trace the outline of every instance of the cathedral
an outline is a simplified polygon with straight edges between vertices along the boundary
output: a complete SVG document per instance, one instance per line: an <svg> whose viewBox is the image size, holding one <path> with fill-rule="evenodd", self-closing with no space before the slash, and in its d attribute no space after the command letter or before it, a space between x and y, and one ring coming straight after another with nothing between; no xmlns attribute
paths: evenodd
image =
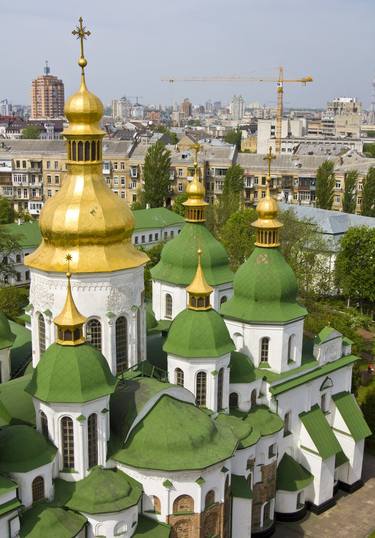
<svg viewBox="0 0 375 538"><path fill-rule="evenodd" d="M0 384L0 537L43 538L131 538L246 538L272 535L277 520L298 520L309 510L319 514L334 505L337 489L353 492L360 487L365 438L371 433L351 392L352 367L358 358L352 354L350 340L330 326L311 339L304 335L305 308L298 302L296 277L279 250L278 204L270 195L270 158L266 196L258 202L255 250L234 275L224 248L205 227L205 187L195 163L195 175L187 187L186 222L179 235L165 244L159 263L152 270L152 306L144 299L144 270L149 258L131 244L134 219L128 205L107 187L102 176L103 104L86 86L83 41L88 34L81 22L74 32L81 41L81 78L79 90L64 104L69 125L64 132L68 156L68 176L61 190L47 202L39 219L43 242L26 260L31 274L30 303L27 309L32 337L32 363L23 376ZM9 352L15 338L4 315L0 315L1 372L9 372Z"/></svg>

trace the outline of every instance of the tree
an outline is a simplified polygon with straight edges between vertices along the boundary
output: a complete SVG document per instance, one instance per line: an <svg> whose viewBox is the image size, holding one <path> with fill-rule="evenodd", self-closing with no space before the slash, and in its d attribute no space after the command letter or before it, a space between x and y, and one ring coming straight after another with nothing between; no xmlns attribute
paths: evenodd
<svg viewBox="0 0 375 538"><path fill-rule="evenodd" d="M171 164L170 151L160 142L155 142L148 150L145 157L144 166L144 202L152 207L162 207L169 193L170 181L170 170Z"/></svg>
<svg viewBox="0 0 375 538"><path fill-rule="evenodd" d="M228 132L224 137L224 141L228 143L236 146L239 151L241 147L241 143L242 133L240 129L234 129L229 131Z"/></svg>
<svg viewBox="0 0 375 538"><path fill-rule="evenodd" d="M348 300L349 303L351 299L358 301L362 304L365 300L372 303L375 301L375 266L374 262L375 256L375 229L362 226L350 228L343 237L340 243L340 249L336 261L336 266L335 270L337 283L343 294Z"/></svg>
<svg viewBox="0 0 375 538"><path fill-rule="evenodd" d="M240 165L236 164L228 168L224 181L223 192L219 199L217 211L217 225L219 229L227 221L230 216L241 208L243 202L244 182L244 171Z"/></svg>
<svg viewBox="0 0 375 538"><path fill-rule="evenodd" d="M21 137L23 139L39 139L41 130L41 128L35 125L29 125L22 130Z"/></svg>
<svg viewBox="0 0 375 538"><path fill-rule="evenodd" d="M332 207L335 183L334 165L333 161L326 160L322 164L317 170L316 189L316 203L317 207L324 209L331 209Z"/></svg>
<svg viewBox="0 0 375 538"><path fill-rule="evenodd" d="M7 287L0 289L0 309L9 319L16 320L23 312L24 307L28 304L28 290L25 288L20 288L12 286Z"/></svg>
<svg viewBox="0 0 375 538"><path fill-rule="evenodd" d="M361 211L362 215L366 216L375 217L375 167L370 167L366 176L364 179L363 184L362 198Z"/></svg>
<svg viewBox="0 0 375 538"><path fill-rule="evenodd" d="M21 248L17 237L10 234L0 227L0 281L6 282L9 277L15 274L13 257L19 252L20 252Z"/></svg>
<svg viewBox="0 0 375 538"><path fill-rule="evenodd" d="M365 399L362 403L361 407L366 421L371 431L375 432L375 385L371 385L366 393ZM374 441L374 432L371 436L371 441Z"/></svg>
<svg viewBox="0 0 375 538"><path fill-rule="evenodd" d="M356 206L356 188L358 177L358 170L351 170L345 174L345 186L343 200L343 211L347 213L354 213Z"/></svg>
<svg viewBox="0 0 375 538"><path fill-rule="evenodd" d="M14 212L13 204L7 199L3 197L0 197L0 224L6 224L14 222L15 215Z"/></svg>
<svg viewBox="0 0 375 538"><path fill-rule="evenodd" d="M227 251L232 269L237 270L238 268L252 252L254 248L255 236L255 229L251 225L257 218L257 214L255 209L251 208L249 209L244 209L236 212L231 215L224 224L220 232L220 239Z"/></svg>
<svg viewBox="0 0 375 538"><path fill-rule="evenodd" d="M188 198L187 194L185 193L180 193L175 199L171 209L176 213L182 216L185 216L185 207L183 204Z"/></svg>
<svg viewBox="0 0 375 538"><path fill-rule="evenodd" d="M161 253L165 243L161 242L148 249L145 249L139 246L139 249L147 254L149 258L149 262L146 264L144 272L145 292L145 298L151 301L152 295L152 284L151 269L160 261Z"/></svg>
<svg viewBox="0 0 375 538"><path fill-rule="evenodd" d="M375 144L373 143L364 143L363 148L363 152L366 156L371 158L375 158ZM373 131L374 135L368 135L370 136L374 136L375 134Z"/></svg>

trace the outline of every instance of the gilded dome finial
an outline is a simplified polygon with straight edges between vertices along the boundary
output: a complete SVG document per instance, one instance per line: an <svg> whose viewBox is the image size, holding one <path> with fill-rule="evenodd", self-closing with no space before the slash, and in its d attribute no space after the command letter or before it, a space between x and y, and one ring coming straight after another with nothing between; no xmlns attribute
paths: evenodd
<svg viewBox="0 0 375 538"><path fill-rule="evenodd" d="M82 77L84 77L84 68L85 68L87 64L87 60L84 55L84 45L83 43L86 38L91 35L91 33L88 29L87 31L86 28L83 24L83 19L81 16L79 19L79 24L72 32L73 35L77 36L77 39L80 39L80 53L81 51L80 57L78 61L78 65L81 67L82 71Z"/></svg>
<svg viewBox="0 0 375 538"><path fill-rule="evenodd" d="M83 325L87 318L81 315L76 306L72 295L71 284L70 261L72 260L72 256L68 253L65 257L65 261L67 262L67 294L64 306L61 312L54 320L55 325L57 326L58 334L56 342L62 345L67 345L72 346L84 343L85 339L83 335Z"/></svg>
<svg viewBox="0 0 375 538"><path fill-rule="evenodd" d="M200 248L197 250L198 260L196 273L194 278L190 285L186 288L189 296L188 308L192 310L211 310L210 297L213 289L207 282L202 268L201 261L202 251Z"/></svg>
<svg viewBox="0 0 375 538"><path fill-rule="evenodd" d="M279 230L283 225L277 220L278 212L278 205L276 200L270 195L271 171L271 161L277 157L272 154L272 147L270 147L268 152L264 159L268 161L268 172L266 180L266 191L265 196L258 203L256 210L259 217L252 225L256 228L256 240L255 245L257 246L270 248L279 246Z"/></svg>
<svg viewBox="0 0 375 538"><path fill-rule="evenodd" d="M205 188L203 182L200 181L199 177L198 158L198 154L201 148L201 147L198 143L191 145L191 149L194 151L194 175L192 180L188 185L186 189L188 200L182 204L186 207L186 214L185 219L189 222L205 222L205 209L208 204L204 201L205 195Z"/></svg>

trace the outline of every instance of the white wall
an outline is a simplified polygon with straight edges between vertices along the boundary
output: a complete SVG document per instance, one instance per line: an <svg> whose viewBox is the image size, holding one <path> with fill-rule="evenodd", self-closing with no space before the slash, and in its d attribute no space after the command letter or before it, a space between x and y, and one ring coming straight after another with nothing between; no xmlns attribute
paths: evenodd
<svg viewBox="0 0 375 538"><path fill-rule="evenodd" d="M129 508L129 509L114 513L100 514L91 515L93 514L83 513L89 523L87 531L87 538L93 538L98 536L102 536L108 538L114 538L119 536L122 538L129 538L136 532L136 523L138 522L138 518L139 504Z"/></svg>
<svg viewBox="0 0 375 538"><path fill-rule="evenodd" d="M251 538L251 532L252 500L239 498L234 497L232 503L232 536L238 538Z"/></svg>
<svg viewBox="0 0 375 538"><path fill-rule="evenodd" d="M20 523L17 511L12 511L3 515L0 519L0 536L5 537L13 538L17 538L19 535Z"/></svg>
<svg viewBox="0 0 375 538"><path fill-rule="evenodd" d="M24 473L10 473L10 477L15 481L16 481L19 487L19 497L22 503L26 507L31 506L33 502L32 497L32 482L36 477L40 476L44 478L45 496L46 499L52 500L54 491L53 488L53 462Z"/></svg>

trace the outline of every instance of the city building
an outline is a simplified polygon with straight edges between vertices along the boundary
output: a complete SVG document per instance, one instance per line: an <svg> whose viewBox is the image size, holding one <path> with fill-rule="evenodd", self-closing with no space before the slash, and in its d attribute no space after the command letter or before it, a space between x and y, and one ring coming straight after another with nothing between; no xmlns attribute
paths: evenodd
<svg viewBox="0 0 375 538"><path fill-rule="evenodd" d="M44 74L32 81L32 98L31 117L34 119L43 119L64 118L64 85L62 81L55 76L50 74L50 68L47 61L44 70Z"/></svg>
<svg viewBox="0 0 375 538"><path fill-rule="evenodd" d="M192 105L191 101L187 98L186 97L180 105L180 114L181 112L183 118L186 119L190 118L192 115Z"/></svg>
<svg viewBox="0 0 375 538"><path fill-rule="evenodd" d="M274 152L275 151L276 121L275 119L265 120L267 119L258 119L257 142L257 153L265 155L271 146ZM281 133L282 143L281 152L288 152L284 143L291 139L293 144L295 145L294 139L304 137L306 130L306 121L301 118L291 119L285 117L282 121L282 126Z"/></svg>
<svg viewBox="0 0 375 538"><path fill-rule="evenodd" d="M234 120L239 121L243 119L245 108L245 102L242 96L243 95L236 96L238 95L234 95L232 98L230 105L230 110L231 118Z"/></svg>

